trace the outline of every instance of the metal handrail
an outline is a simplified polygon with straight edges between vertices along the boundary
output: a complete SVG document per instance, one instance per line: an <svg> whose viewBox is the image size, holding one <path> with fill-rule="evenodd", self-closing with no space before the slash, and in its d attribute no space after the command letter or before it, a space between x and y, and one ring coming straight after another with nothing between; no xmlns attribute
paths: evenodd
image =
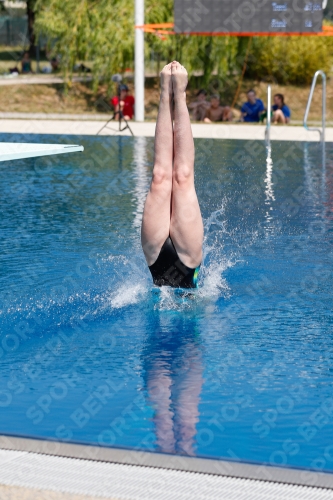
<svg viewBox="0 0 333 500"><path fill-rule="evenodd" d="M314 75L309 96L306 108L304 117L303 124L306 130L313 131L318 131L320 135L321 142L325 142L325 138L326 116L326 74L322 70L318 70ZM317 79L320 74L322 78L322 130L315 128L309 128L307 125L307 121L313 96L314 90L316 85Z"/></svg>
<svg viewBox="0 0 333 500"><path fill-rule="evenodd" d="M272 86L268 85L267 92L267 113L266 124L265 135L265 139L268 144L270 143L270 137L271 117L271 87Z"/></svg>

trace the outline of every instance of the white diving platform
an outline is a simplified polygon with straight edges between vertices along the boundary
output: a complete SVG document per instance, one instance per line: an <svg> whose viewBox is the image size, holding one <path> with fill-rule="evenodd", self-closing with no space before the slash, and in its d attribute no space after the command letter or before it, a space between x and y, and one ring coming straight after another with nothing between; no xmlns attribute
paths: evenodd
<svg viewBox="0 0 333 500"><path fill-rule="evenodd" d="M45 156L62 154L76 152L83 152L85 147L78 145L71 145L49 144L18 143L8 143L0 142L0 162L21 159Z"/></svg>

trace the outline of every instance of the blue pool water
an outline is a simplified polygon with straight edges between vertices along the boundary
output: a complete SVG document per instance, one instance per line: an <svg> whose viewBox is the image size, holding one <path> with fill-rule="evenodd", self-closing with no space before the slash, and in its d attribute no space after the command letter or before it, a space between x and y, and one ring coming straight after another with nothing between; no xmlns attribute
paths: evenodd
<svg viewBox="0 0 333 500"><path fill-rule="evenodd" d="M140 246L140 223L145 194L149 184L153 158L152 139L2 135L0 140L83 143L86 153L0 163L0 363L0 433L48 438L109 446L329 470L333 470L333 340L332 336L333 186L333 144L327 144L324 166L321 148L317 144L273 142L271 156L261 141L196 140L196 184L205 224L205 254L196 295L180 295L171 289L154 289Z"/></svg>

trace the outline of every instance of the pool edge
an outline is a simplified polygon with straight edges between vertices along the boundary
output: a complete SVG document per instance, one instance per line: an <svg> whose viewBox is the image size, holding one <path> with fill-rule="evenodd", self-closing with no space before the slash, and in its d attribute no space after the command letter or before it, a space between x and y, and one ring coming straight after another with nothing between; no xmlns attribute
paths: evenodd
<svg viewBox="0 0 333 500"><path fill-rule="evenodd" d="M9 436L0 434L0 449L26 452L86 460L116 463L137 466L151 467L222 476L297 485L319 488L333 489L333 474L324 472L315 472L304 469L298 469L282 467L259 465L204 458L171 455L146 451L129 450L116 448L109 448L80 444L73 444L61 442Z"/></svg>

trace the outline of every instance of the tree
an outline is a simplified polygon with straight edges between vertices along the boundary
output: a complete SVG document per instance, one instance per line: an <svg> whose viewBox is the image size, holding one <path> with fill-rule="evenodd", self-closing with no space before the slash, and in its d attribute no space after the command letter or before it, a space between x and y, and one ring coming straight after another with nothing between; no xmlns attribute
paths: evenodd
<svg viewBox="0 0 333 500"><path fill-rule="evenodd" d="M125 70L127 66L132 66L134 55L134 4L125 0L67 0L36 0L35 9L36 14L35 25L37 34L46 36L49 42L49 49L53 55L60 55L66 83L70 85L71 77L75 61L92 61L92 71L94 87L96 90L101 79L110 81L111 75Z"/></svg>
<svg viewBox="0 0 333 500"><path fill-rule="evenodd" d="M35 0L27 0L27 6L28 28L29 50L30 56L34 56L35 55L35 51L36 39L34 26L35 22Z"/></svg>
<svg viewBox="0 0 333 500"><path fill-rule="evenodd" d="M74 64L79 60L92 62L92 72L95 91L101 79L109 82L112 74L122 72L128 67L133 68L134 52L134 0L65 0L35 0L35 27L37 35L46 35L53 53L61 55L61 64L67 85L69 85ZM202 83L207 83L214 69L221 78L225 78L235 70L238 42L236 38L225 37L221 38L178 36L170 36L163 40L155 35L146 35L146 52L155 51L162 60L180 59L191 71L199 70L203 72ZM146 0L145 9L146 23L173 22L173 0Z"/></svg>
<svg viewBox="0 0 333 500"><path fill-rule="evenodd" d="M96 91L100 81L107 81L111 87L111 74L121 73L128 67L133 68L134 52L134 0L28 0L35 13L35 31L38 36L45 35L49 41L50 48L54 55L60 55L66 83L70 85L73 66L78 61L90 61L92 65L93 84ZM190 74L201 73L200 85L210 85L212 90L233 93L236 81L241 73L248 44L248 40L241 37L217 37L178 35L161 38L153 34L146 34L145 52L148 58L153 50L161 63L176 59L180 60L188 69ZM305 38L253 37L247 73L250 77L276 79L281 82L298 83L308 80L313 72L313 65L318 66L317 59L328 71L332 64L332 39L312 37ZM145 23L173 22L173 0L145 0Z"/></svg>

